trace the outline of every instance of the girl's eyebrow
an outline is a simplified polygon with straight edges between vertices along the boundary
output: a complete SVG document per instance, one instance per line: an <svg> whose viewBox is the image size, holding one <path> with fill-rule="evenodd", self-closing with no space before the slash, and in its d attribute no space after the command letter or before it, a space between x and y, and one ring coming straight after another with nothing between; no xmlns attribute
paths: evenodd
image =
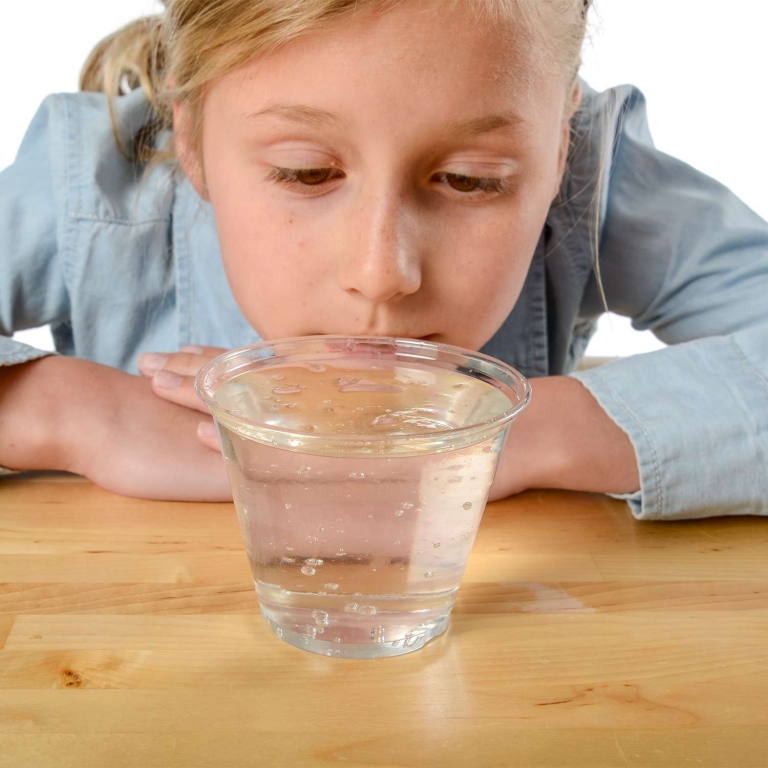
<svg viewBox="0 0 768 768"><path fill-rule="evenodd" d="M263 117L274 116L312 127L328 124L344 126L344 120L336 114L317 108L304 105L292 104L272 104L259 111L246 115L247 119L257 119ZM524 122L523 118L513 112L482 116L465 120L454 121L446 125L443 130L447 136L454 140L471 137L510 128L514 128Z"/></svg>
<svg viewBox="0 0 768 768"><path fill-rule="evenodd" d="M471 137L506 129L514 128L525 122L522 117L512 112L484 116L452 122L446 126L446 133L453 139L458 139Z"/></svg>
<svg viewBox="0 0 768 768"><path fill-rule="evenodd" d="M273 104L259 111L246 115L248 120L269 116L275 116L295 122L314 127L324 124L332 123L343 125L343 120L333 113L320 109L303 105L287 104Z"/></svg>

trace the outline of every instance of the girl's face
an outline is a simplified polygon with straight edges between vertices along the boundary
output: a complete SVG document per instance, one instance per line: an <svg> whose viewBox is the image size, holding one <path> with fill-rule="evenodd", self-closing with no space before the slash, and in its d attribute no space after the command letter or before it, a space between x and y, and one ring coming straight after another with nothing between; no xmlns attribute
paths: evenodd
<svg viewBox="0 0 768 768"><path fill-rule="evenodd" d="M212 203L228 281L244 315L264 339L317 334L379 335L426 338L477 350L496 332L516 302L553 198L558 192L567 150L571 105L562 76L551 70L541 52L530 50L508 28L477 22L464 5L418 0L380 14L364 13L310 34L213 83L207 94L203 110L202 159L190 152L183 107L176 107L177 143L184 167L199 192Z"/></svg>

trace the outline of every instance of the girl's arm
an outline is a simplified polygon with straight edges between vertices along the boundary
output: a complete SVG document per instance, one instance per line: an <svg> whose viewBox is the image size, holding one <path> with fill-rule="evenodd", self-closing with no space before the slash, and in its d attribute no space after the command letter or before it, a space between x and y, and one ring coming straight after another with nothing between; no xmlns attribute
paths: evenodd
<svg viewBox="0 0 768 768"><path fill-rule="evenodd" d="M641 491L627 498L634 514L640 519L672 519L732 514L768 514L768 224L721 184L653 148L641 94L628 88L606 156L609 170L600 252L603 281L610 309L632 318L635 329L651 329L670 348L621 360L592 370L571 375L587 388L609 418L628 435L636 453ZM587 474L594 458L579 442L571 443L563 436L571 458ZM594 278L583 303L586 318L601 312ZM613 491L611 478L606 475L603 491ZM610 439L604 446L606 454L617 447Z"/></svg>
<svg viewBox="0 0 768 768"><path fill-rule="evenodd" d="M126 495L155 499L202 501L223 501L232 500L222 456L201 445L196 436L200 413L155 397L147 380L93 362L61 356L53 356L0 369L0 463L18 470L51 469L70 471L86 476L104 488Z"/></svg>
<svg viewBox="0 0 768 768"><path fill-rule="evenodd" d="M56 101L49 99L42 106L31 123L14 163L0 174L0 366L11 365L39 358L50 353L16 342L11 338L14 332L44 325L66 323L69 316L69 301L59 249L60 231L67 224L57 218L57 197L66 194L65 181L57 170L54 155L64 148L57 146L55 131L50 130L50 124L55 118Z"/></svg>
<svg viewBox="0 0 768 768"><path fill-rule="evenodd" d="M127 495L161 499L196 500L228 500L231 496L222 458L201 445L196 436L201 414L155 397L147 381L103 365L33 349L10 338L15 331L50 323L66 325L71 313L63 255L58 244L65 241L70 205L76 205L77 189L66 176L68 157L64 143L68 125L64 100L48 98L30 126L15 163L0 174L0 467L16 470L43 469L69 470L86 476L106 488Z"/></svg>

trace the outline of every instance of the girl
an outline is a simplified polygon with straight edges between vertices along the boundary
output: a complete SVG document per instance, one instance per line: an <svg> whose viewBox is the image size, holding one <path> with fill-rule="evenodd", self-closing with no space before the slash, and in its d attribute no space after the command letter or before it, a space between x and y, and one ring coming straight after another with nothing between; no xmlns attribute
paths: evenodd
<svg viewBox="0 0 768 768"><path fill-rule="evenodd" d="M168 0L164 16L135 23L99 45L85 67L81 94L50 97L34 119L15 163L0 176L0 333L50 323L60 356L49 356L0 336L0 464L15 470L46 468L72 470L120 493L155 498L210 500L230 498L211 423L200 412L191 381L202 364L218 351L267 339L314 334L362 334L426 338L488 352L533 377L533 403L514 427L502 457L492 499L537 486L619 494L640 519L660 519L768 511L768 226L721 185L652 148L642 95L628 86L597 94L577 78L589 0ZM582 373L572 372L606 304L672 346Z"/></svg>

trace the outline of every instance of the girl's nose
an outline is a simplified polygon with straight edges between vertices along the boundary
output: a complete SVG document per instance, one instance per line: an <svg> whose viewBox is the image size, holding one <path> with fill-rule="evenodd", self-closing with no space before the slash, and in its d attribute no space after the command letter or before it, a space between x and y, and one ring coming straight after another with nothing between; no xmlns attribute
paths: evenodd
<svg viewBox="0 0 768 768"><path fill-rule="evenodd" d="M397 195L383 195L363 202L350 216L348 234L342 247L344 253L338 272L339 285L346 291L359 294L374 303L382 303L404 297L418 291L422 282L422 270L418 231L419 227L417 219Z"/></svg>

